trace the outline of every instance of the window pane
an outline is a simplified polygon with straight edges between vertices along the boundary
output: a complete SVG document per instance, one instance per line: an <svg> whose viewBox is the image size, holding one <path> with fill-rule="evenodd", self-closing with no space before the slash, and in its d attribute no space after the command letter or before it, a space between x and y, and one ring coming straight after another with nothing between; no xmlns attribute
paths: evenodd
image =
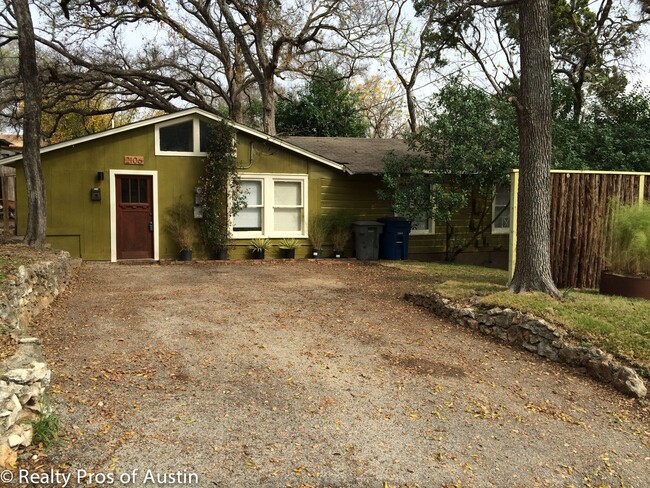
<svg viewBox="0 0 650 488"><path fill-rule="evenodd" d="M145 203L148 201L147 194L147 180L145 179L140 179L139 182L140 191L139 200L140 203Z"/></svg>
<svg viewBox="0 0 650 488"><path fill-rule="evenodd" d="M276 208L274 211L274 231L278 232L283 231L300 232L302 229L302 208Z"/></svg>
<svg viewBox="0 0 650 488"><path fill-rule="evenodd" d="M493 210L493 217L494 221L493 226L496 229L508 229L510 226L510 189L509 185L502 185L497 188Z"/></svg>
<svg viewBox="0 0 650 488"><path fill-rule="evenodd" d="M121 202L124 203L129 203L129 181L131 181L127 178L122 178L120 179L121 183Z"/></svg>
<svg viewBox="0 0 650 488"><path fill-rule="evenodd" d="M139 203L139 196L138 192L139 192L138 186L139 180L135 178L131 178L130 181L130 202L133 203Z"/></svg>
<svg viewBox="0 0 650 488"><path fill-rule="evenodd" d="M426 218L426 216L424 216L419 219L415 221L412 222L412 230L420 230L418 231L430 230L430 219Z"/></svg>
<svg viewBox="0 0 650 488"><path fill-rule="evenodd" d="M496 205L500 206L504 206L508 205L510 199L510 195L508 191L507 193L497 193L495 199L495 201Z"/></svg>
<svg viewBox="0 0 650 488"><path fill-rule="evenodd" d="M274 206L302 206L302 199L301 182L275 182L274 187Z"/></svg>
<svg viewBox="0 0 650 488"><path fill-rule="evenodd" d="M241 183L243 193L246 198L247 205L250 206L262 205L262 182L253 180L242 180Z"/></svg>
<svg viewBox="0 0 650 488"><path fill-rule="evenodd" d="M495 228L510 228L510 218L508 208L495 220L494 225ZM504 207L495 207L495 215L498 215L499 213Z"/></svg>
<svg viewBox="0 0 650 488"><path fill-rule="evenodd" d="M160 151L167 151L193 152L193 120L159 128Z"/></svg>
<svg viewBox="0 0 650 488"><path fill-rule="evenodd" d="M200 132L199 136L200 138L200 152L207 152L208 142L209 129L210 125L207 122L201 121L199 122Z"/></svg>
<svg viewBox="0 0 650 488"><path fill-rule="evenodd" d="M260 231L262 228L262 208L244 208L239 211L233 220L233 226L234 230L238 231L255 230Z"/></svg>

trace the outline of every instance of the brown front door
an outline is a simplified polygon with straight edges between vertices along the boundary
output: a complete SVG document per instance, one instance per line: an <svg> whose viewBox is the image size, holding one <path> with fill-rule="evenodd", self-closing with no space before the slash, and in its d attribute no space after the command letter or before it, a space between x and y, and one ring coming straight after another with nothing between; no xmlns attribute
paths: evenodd
<svg viewBox="0 0 650 488"><path fill-rule="evenodd" d="M153 242L153 191L152 176L124 175L116 175L117 223L117 259L145 259L154 257Z"/></svg>

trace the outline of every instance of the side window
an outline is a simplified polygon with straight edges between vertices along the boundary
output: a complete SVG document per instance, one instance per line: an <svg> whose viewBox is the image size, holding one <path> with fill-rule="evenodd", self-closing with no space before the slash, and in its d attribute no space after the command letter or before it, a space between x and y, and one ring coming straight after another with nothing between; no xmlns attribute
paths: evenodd
<svg viewBox="0 0 650 488"><path fill-rule="evenodd" d="M434 234L434 229L433 220L426 217L426 215L422 215L420 219L412 222L411 231L412 234Z"/></svg>
<svg viewBox="0 0 650 488"><path fill-rule="evenodd" d="M155 154L165 156L195 156L199 157L203 156L207 153L210 122L197 117L185 117L179 120L174 120L158 124L155 128L155 137L156 141Z"/></svg>
<svg viewBox="0 0 650 488"><path fill-rule="evenodd" d="M199 129L200 133L199 138L200 142L199 143L200 149L199 147L200 152L207 152L208 143L209 129L209 125L206 121L200 120L199 125Z"/></svg>
<svg viewBox="0 0 650 488"><path fill-rule="evenodd" d="M496 191L493 203L493 208L492 217L493 221L492 228L492 233L496 234L503 233L508 233L510 229L510 185L500 185Z"/></svg>
<svg viewBox="0 0 650 488"><path fill-rule="evenodd" d="M274 181L274 231L281 232L285 231L292 232L301 232L303 220L302 181Z"/></svg>
<svg viewBox="0 0 650 488"><path fill-rule="evenodd" d="M243 193L246 198L246 207L239 210L233 220L233 231L262 231L263 213L264 208L263 197L263 181L259 180L242 180L241 183Z"/></svg>
<svg viewBox="0 0 650 488"><path fill-rule="evenodd" d="M186 121L176 124L164 126L159 128L159 139L160 151L169 152L193 152L194 148L193 139L193 120Z"/></svg>
<svg viewBox="0 0 650 488"><path fill-rule="evenodd" d="M307 175L281 174L255 174L249 173L241 177L240 182L246 201L246 206L238 211L233 220L233 232L235 238L249 238L262 236L272 238L301 237L307 237L307 203L308 179Z"/></svg>

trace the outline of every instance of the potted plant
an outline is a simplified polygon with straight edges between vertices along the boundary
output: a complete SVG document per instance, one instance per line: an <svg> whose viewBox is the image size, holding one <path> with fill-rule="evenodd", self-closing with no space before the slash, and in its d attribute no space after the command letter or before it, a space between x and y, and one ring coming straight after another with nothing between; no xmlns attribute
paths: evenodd
<svg viewBox="0 0 650 488"><path fill-rule="evenodd" d="M605 294L645 298L650 300L650 204L642 204L620 205L615 202L611 206L610 223L605 264L605 268L601 274L600 287L600 293Z"/></svg>
<svg viewBox="0 0 650 488"><path fill-rule="evenodd" d="M331 217L331 232L330 234L333 246L333 257L339 259L344 257L344 249L352 234L351 229L353 218L347 211L339 211Z"/></svg>
<svg viewBox="0 0 650 488"><path fill-rule="evenodd" d="M264 259L265 253L270 247L270 240L267 238L256 238L251 241L249 248L252 251L253 259Z"/></svg>
<svg viewBox="0 0 650 488"><path fill-rule="evenodd" d="M309 221L309 238L313 249L311 257L318 258L322 257L323 246L328 235L331 225L330 219L320 213L311 217Z"/></svg>
<svg viewBox="0 0 650 488"><path fill-rule="evenodd" d="M190 261L192 258L192 248L197 236L193 216L193 209L188 205L183 203L180 199L168 208L165 217L164 230L176 244L180 247L179 258L182 261Z"/></svg>
<svg viewBox="0 0 650 488"><path fill-rule="evenodd" d="M281 240L279 244L279 248L281 252L281 256L286 259L295 259L295 252L298 245L298 241L293 238L286 238Z"/></svg>

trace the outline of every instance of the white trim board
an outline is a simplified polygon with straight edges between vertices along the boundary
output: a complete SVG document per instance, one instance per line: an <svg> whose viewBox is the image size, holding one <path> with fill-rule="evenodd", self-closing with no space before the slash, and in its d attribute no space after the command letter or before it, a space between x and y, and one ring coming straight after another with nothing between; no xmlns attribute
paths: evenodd
<svg viewBox="0 0 650 488"><path fill-rule="evenodd" d="M152 176L152 183L153 193L152 197L153 211L153 223L154 229L153 233L154 261L160 260L159 247L159 230L158 177L158 171L135 170L131 169L117 170L109 169L110 219L111 249L111 262L117 262L117 227L116 218L117 214L116 207L116 175Z"/></svg>

